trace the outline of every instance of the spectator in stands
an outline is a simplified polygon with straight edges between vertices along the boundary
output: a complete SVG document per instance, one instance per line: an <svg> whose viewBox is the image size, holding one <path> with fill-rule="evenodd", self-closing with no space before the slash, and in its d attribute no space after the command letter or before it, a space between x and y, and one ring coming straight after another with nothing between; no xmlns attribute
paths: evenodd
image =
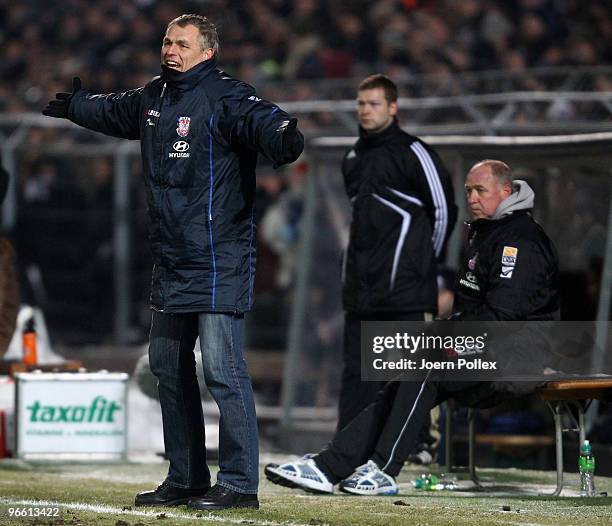
<svg viewBox="0 0 612 526"><path fill-rule="evenodd" d="M74 214L82 214L84 205L83 194L73 180L71 173L60 176L62 165L57 160L35 159L22 163L20 183L19 232L17 248L24 265L36 265L42 270L43 276L49 271L61 268L77 271L81 269L83 264L83 251L79 243L75 243L75 239L86 238L86 221L73 221ZM39 236L41 231L45 231L45 236Z"/></svg>
<svg viewBox="0 0 612 526"><path fill-rule="evenodd" d="M559 320L558 283L558 264L555 247L540 226L530 217L535 195L526 182L512 179L510 168L499 160L485 160L474 165L468 173L465 182L467 205L471 218L468 250L458 273L453 319L463 321ZM315 455L281 465L268 464L265 469L266 477L274 483L320 493L331 493L338 482L342 491L359 495L392 495L398 492L395 477L399 474L404 460L416 443L419 430L428 419L431 408L452 396L467 405L497 402L518 393L523 394L534 384L523 382L470 382L428 381L428 374L422 382L408 381L388 382L375 401L363 410L345 427L337 432L327 447ZM514 347L509 351L535 371L539 368L533 346Z"/></svg>
<svg viewBox="0 0 612 526"><path fill-rule="evenodd" d="M286 185L273 204L268 207L261 220L260 227L262 239L277 255L279 259L279 264L275 273L275 279L277 287L282 290L286 290L293 284L295 271L297 264L296 260L304 198L304 187L306 171L305 161L291 166L286 178Z"/></svg>
<svg viewBox="0 0 612 526"><path fill-rule="evenodd" d="M225 41L224 57L229 73L236 74L252 67L257 80L299 78L319 78L331 75L359 74L373 69L381 70L399 80L413 74L440 70L445 63L451 73L504 67L502 57L510 51L521 53L528 65L607 64L611 61L612 14L604 0L585 3L540 1L490 2L444 0L437 2L364 1L327 3L319 0L260 0L249 2L215 0L213 4L218 13ZM5 2L0 5L0 17L6 41L4 59L0 65L0 86L8 89L4 108L10 111L37 108L46 92L53 93L67 71L79 69L90 78L105 78L94 89L118 89L123 81L135 81L153 73L156 66L149 51L160 36L156 29L162 21L175 17L191 3L187 0L177 0L171 3L155 2L100 0L94 4L86 0L69 0L70 9L58 9L44 0L32 0L28 2ZM321 93L316 89L313 96L321 98Z"/></svg>
<svg viewBox="0 0 612 526"><path fill-rule="evenodd" d="M113 166L110 160L106 158L99 158L94 160L89 169L90 182L85 189L87 206L84 219L87 226L87 258L83 267L84 281L87 285L87 296L95 299L98 325L108 330L112 328L114 296L108 292L113 290L113 273L114 269L113 260L115 252L113 224L114 190L114 179Z"/></svg>

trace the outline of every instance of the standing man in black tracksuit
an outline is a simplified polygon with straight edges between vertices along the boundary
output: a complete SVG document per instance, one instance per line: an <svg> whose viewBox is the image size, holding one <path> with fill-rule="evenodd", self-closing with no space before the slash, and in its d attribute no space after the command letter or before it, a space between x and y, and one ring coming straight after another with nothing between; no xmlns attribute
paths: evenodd
<svg viewBox="0 0 612 526"><path fill-rule="evenodd" d="M473 220L470 224L469 249L458 272L453 320L466 321L512 321L533 320L550 321L559 319L558 276L558 261L555 248L543 230L531 217L535 194L526 182L512 179L510 168L502 161L486 160L475 165L468 174L465 183L468 208ZM517 394L526 394L535 384L530 382L477 382L427 381L427 376L423 382L405 381L388 382L373 404L362 411L318 454L292 463L266 466L266 476L274 483L321 493L332 493L334 484L339 483L342 491L359 495L387 495L398 493L395 478L400 472L405 456L414 446L419 431L434 406L451 397L467 405L490 406L504 398ZM505 348L506 362L517 360L536 375L543 372L546 362L537 360L531 342L518 339Z"/></svg>
<svg viewBox="0 0 612 526"><path fill-rule="evenodd" d="M143 87L118 94L91 95L82 90L78 78L73 81L73 93L62 93L42 111L47 116L66 118L87 128L117 137L140 140L150 219L150 238L154 262L151 292L152 317L149 352L151 371L157 376L164 431L165 453L170 462L167 478L156 490L137 494L135 505L174 505L186 503L197 509L219 509L239 507L258 508L258 437L251 381L242 353L244 313L251 309L255 258L255 169L258 152L279 164L293 162L303 150L303 138L294 120L280 108L257 97L254 89L217 69L218 39L216 27L205 16L183 15L169 22L161 48L162 74ZM219 467L216 485L210 489L210 474L206 461L204 426L193 349L199 335L206 385L220 410Z"/></svg>
<svg viewBox="0 0 612 526"><path fill-rule="evenodd" d="M437 309L437 263L455 223L457 213L450 176L436 153L423 141L402 131L397 121L398 103L397 87L388 77L378 74L365 78L358 87L357 112L360 126L358 142L345 155L342 168L346 189L352 208L349 242L343 266L343 305L345 312L343 343L343 368L337 429L341 429L374 399L383 382L361 382L360 334L362 320L397 320L416 321L431 320Z"/></svg>

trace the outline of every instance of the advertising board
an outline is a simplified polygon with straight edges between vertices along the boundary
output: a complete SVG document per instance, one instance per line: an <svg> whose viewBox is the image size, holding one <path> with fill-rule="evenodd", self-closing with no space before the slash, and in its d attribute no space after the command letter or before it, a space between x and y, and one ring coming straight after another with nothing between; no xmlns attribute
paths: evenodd
<svg viewBox="0 0 612 526"><path fill-rule="evenodd" d="M16 409L15 414L17 430L17 456L22 458L41 457L49 458L76 455L108 457L125 457L127 440L127 373L37 373L16 374Z"/></svg>

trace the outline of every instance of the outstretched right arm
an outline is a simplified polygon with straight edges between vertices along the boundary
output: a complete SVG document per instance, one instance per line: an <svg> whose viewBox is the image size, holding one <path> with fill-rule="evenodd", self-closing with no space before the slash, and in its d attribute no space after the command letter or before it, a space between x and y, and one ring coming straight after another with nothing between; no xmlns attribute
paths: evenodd
<svg viewBox="0 0 612 526"><path fill-rule="evenodd" d="M73 80L73 91L69 93L58 93L55 100L50 102L48 106L42 111L44 115L60 118L66 118L83 127L112 136L129 139L140 139L140 119L144 110L140 108L143 88L136 89L120 93L114 93L102 95L91 95L81 88L81 81L77 76Z"/></svg>

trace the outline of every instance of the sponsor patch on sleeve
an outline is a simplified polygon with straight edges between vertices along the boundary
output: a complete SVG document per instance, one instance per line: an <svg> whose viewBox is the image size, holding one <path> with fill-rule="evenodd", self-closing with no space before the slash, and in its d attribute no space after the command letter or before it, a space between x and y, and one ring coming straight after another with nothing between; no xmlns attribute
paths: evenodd
<svg viewBox="0 0 612 526"><path fill-rule="evenodd" d="M500 277L508 279L512 278L513 272L516 262L518 255L518 250L516 247L508 246L504 246L502 254L502 267Z"/></svg>

